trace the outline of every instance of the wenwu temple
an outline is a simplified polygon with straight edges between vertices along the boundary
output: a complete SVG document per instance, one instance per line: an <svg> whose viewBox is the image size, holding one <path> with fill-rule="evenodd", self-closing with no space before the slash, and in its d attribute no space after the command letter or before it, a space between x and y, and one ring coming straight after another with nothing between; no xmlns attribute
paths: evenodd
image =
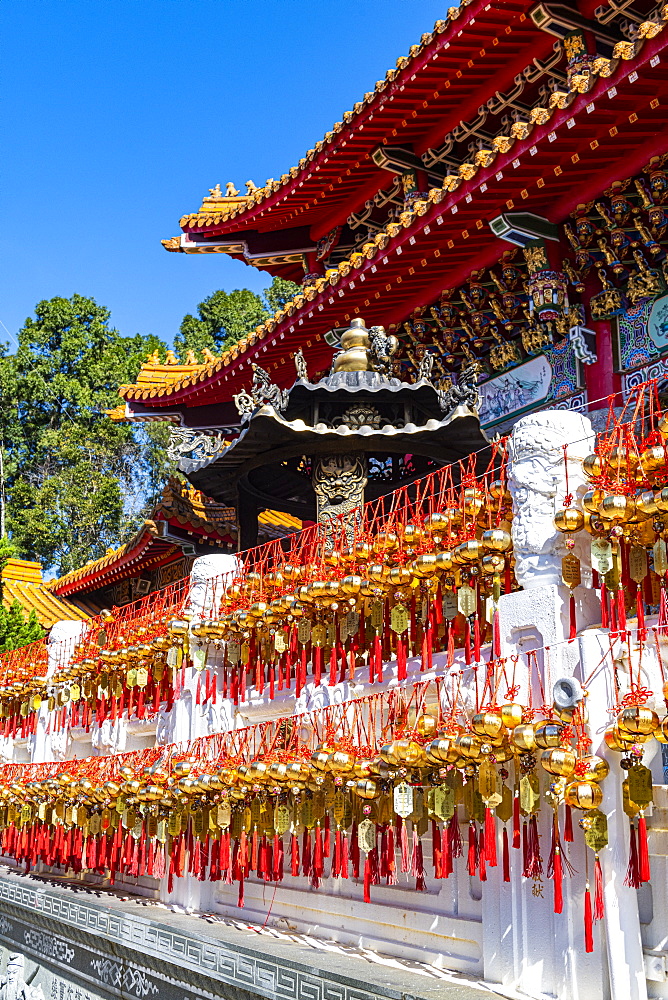
<svg viewBox="0 0 668 1000"><path fill-rule="evenodd" d="M169 422L171 454L183 479L171 479L153 516L120 550L47 584L32 563L6 567L6 589L31 601L50 628L48 640L3 655L0 667L0 935L1 997L102 999L121 997L353 1000L500 996L568 1000L644 1000L668 996L668 408L668 6L640 0L464 0L444 14L294 166L260 186L216 183L163 244L169 253L226 254L300 286L291 302L220 355L149 357L134 384L122 386L114 419Z"/></svg>

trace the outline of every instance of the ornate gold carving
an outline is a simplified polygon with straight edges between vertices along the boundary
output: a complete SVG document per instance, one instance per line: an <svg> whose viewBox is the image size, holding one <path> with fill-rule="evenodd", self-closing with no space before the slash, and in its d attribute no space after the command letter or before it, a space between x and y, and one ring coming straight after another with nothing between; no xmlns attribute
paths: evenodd
<svg viewBox="0 0 668 1000"><path fill-rule="evenodd" d="M345 518L345 529L352 539L356 522L360 520L365 488L367 481L366 456L358 454L339 454L341 455L322 456L314 459L312 482L317 501L317 521L324 525L329 534L343 523L338 520ZM351 518L345 516L353 514Z"/></svg>

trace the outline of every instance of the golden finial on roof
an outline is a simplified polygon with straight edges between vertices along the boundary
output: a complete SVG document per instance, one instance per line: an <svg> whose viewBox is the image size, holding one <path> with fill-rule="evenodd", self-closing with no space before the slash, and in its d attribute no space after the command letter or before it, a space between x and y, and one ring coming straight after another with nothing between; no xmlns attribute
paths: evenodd
<svg viewBox="0 0 668 1000"><path fill-rule="evenodd" d="M229 181L226 185L225 197L236 197L239 195L239 191L236 188L233 182Z"/></svg>
<svg viewBox="0 0 668 1000"><path fill-rule="evenodd" d="M179 360L176 356L172 350L168 350L166 354L165 363L168 365L179 365Z"/></svg>
<svg viewBox="0 0 668 1000"><path fill-rule="evenodd" d="M153 352L147 355L147 362L151 364L160 364L159 352L156 348Z"/></svg>
<svg viewBox="0 0 668 1000"><path fill-rule="evenodd" d="M192 349L188 349L186 355L185 364L195 365L199 363L194 352Z"/></svg>
<svg viewBox="0 0 668 1000"><path fill-rule="evenodd" d="M250 195L257 191L258 189L257 185L251 180L245 182L247 194Z"/></svg>
<svg viewBox="0 0 668 1000"><path fill-rule="evenodd" d="M217 360L216 356L214 355L208 347L204 347L201 352L205 363L211 363Z"/></svg>
<svg viewBox="0 0 668 1000"><path fill-rule="evenodd" d="M181 252L181 237L179 236L164 240L161 240L162 245L167 251L172 252Z"/></svg>
<svg viewBox="0 0 668 1000"><path fill-rule="evenodd" d="M220 183L217 183L213 189L209 189L209 193L212 198L222 198L223 196L221 189Z"/></svg>

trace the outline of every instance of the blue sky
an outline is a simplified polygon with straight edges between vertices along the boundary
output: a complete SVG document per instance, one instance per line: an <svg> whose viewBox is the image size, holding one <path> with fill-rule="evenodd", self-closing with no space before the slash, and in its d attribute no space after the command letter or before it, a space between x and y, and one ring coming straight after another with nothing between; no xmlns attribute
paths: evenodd
<svg viewBox="0 0 668 1000"><path fill-rule="evenodd" d="M204 257L167 254L159 241L177 234L180 215L197 209L208 188L231 179L241 188L250 177L259 185L289 169L385 72L448 8L450 0L106 0L4 0L0 6L4 132L2 178L4 209L2 264L0 271L0 321L14 334L40 299L79 292L112 309L112 322L125 334L154 333L171 342L184 314L217 288L250 287L258 291L269 284L269 276L221 256Z"/></svg>

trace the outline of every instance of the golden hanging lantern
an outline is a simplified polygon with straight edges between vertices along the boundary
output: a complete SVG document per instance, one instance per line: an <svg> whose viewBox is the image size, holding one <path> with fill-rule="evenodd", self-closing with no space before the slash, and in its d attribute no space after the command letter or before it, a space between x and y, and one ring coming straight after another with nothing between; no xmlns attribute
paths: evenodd
<svg viewBox="0 0 668 1000"><path fill-rule="evenodd" d="M577 507L560 508L554 515L554 524L558 531L565 533L580 531L584 526L584 513Z"/></svg>
<svg viewBox="0 0 668 1000"><path fill-rule="evenodd" d="M564 748L554 748L544 751L541 755L541 765L550 774L563 777L568 777L574 773L577 760L577 757L574 751Z"/></svg>
<svg viewBox="0 0 668 1000"><path fill-rule="evenodd" d="M641 736L647 736L652 734L659 726L659 719L657 714L652 710L645 706L634 706L625 708L622 710L617 720L617 725L622 734L628 734L634 738Z"/></svg>
<svg viewBox="0 0 668 1000"><path fill-rule="evenodd" d="M566 786L564 797L566 804L574 808L585 810L597 809L601 804L603 800L603 793L599 785L594 782L584 781L575 781Z"/></svg>

